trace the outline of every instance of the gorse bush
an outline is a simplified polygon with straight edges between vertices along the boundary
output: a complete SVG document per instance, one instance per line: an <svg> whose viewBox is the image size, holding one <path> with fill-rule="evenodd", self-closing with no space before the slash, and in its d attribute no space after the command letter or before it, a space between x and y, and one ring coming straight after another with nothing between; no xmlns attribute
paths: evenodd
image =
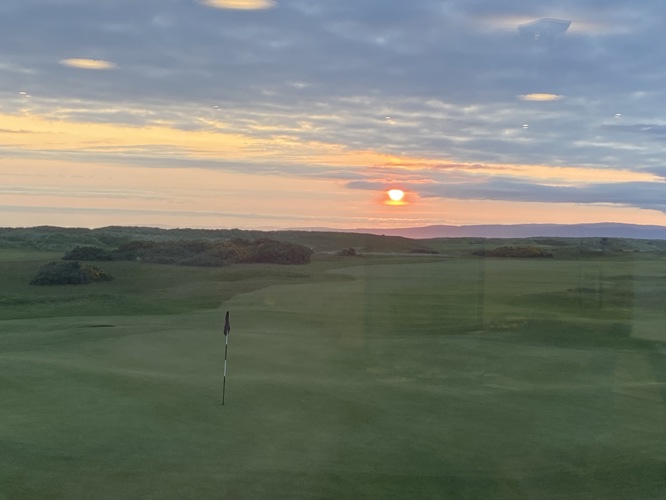
<svg viewBox="0 0 666 500"><path fill-rule="evenodd" d="M353 247L351 247L344 249L340 250L337 254L339 256L356 256L358 255L356 251Z"/></svg>
<svg viewBox="0 0 666 500"><path fill-rule="evenodd" d="M474 252L474 255L489 257L520 258L552 258L553 254L542 248L534 246L504 246L489 250L482 250Z"/></svg>
<svg viewBox="0 0 666 500"><path fill-rule="evenodd" d="M145 262L164 264L218 267L234 263L306 264L310 262L313 251L309 248L302 245L266 239L251 241L239 239L220 241L189 240L156 242L148 241L133 241L122 245L113 253L115 260L139 260Z"/></svg>
<svg viewBox="0 0 666 500"><path fill-rule="evenodd" d="M65 253L62 260L92 261L107 261L114 260L114 256L113 253L96 246L77 246Z"/></svg>
<svg viewBox="0 0 666 500"><path fill-rule="evenodd" d="M35 277L28 283L31 285L79 285L112 280L112 276L95 266L89 265L82 265L76 261L70 261L66 262L53 262L46 264L39 269Z"/></svg>
<svg viewBox="0 0 666 500"><path fill-rule="evenodd" d="M409 253L414 254L422 254L433 255L438 254L440 253L436 250L425 248L414 248L409 251Z"/></svg>
<svg viewBox="0 0 666 500"><path fill-rule="evenodd" d="M306 264L310 262L312 253L311 249L302 245L295 244L266 239L260 239L248 245L238 249L238 254L236 258L236 262L243 263L264 263L287 264Z"/></svg>

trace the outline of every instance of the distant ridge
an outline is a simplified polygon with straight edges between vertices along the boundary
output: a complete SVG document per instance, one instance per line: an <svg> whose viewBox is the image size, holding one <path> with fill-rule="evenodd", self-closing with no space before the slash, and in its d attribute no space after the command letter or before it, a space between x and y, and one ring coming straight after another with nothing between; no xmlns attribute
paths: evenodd
<svg viewBox="0 0 666 500"><path fill-rule="evenodd" d="M415 239L451 238L460 237L501 238L550 237L600 237L666 240L666 226L626 224L622 223L587 223L585 224L527 224L505 225L468 225L464 226L442 225L434 225L421 227L385 229L361 228L345 231L378 235L399 236Z"/></svg>

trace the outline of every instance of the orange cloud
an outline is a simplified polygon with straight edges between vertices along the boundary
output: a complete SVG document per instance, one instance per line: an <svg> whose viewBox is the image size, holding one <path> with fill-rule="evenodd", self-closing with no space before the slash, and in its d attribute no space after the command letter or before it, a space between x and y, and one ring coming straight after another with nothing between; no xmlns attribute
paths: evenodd
<svg viewBox="0 0 666 500"><path fill-rule="evenodd" d="M511 176L553 185L573 185L581 183L610 182L659 181L658 177L648 172L634 172L627 169L606 169L572 166L493 164L467 163L404 155L392 155L374 151L351 150L341 145L314 141L302 141L295 135L280 135L261 137L232 132L224 123L216 122L214 128L210 122L205 130L186 130L175 128L167 123L148 126L131 126L120 124L67 121L35 115L12 115L0 113L0 140L5 147L37 152L49 151L75 152L93 160L97 154L131 154L135 156L229 161L242 161L246 163L275 161L280 163L307 166L312 165L374 171L384 177L409 175L419 182L427 182L438 173L484 176Z"/></svg>

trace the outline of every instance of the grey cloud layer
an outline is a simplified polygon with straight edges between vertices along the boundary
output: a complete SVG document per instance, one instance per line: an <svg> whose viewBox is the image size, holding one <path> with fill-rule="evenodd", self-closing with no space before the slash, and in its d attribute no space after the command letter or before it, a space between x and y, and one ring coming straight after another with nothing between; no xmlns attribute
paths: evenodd
<svg viewBox="0 0 666 500"><path fill-rule="evenodd" d="M153 96L197 99L230 96L232 101L256 98L252 91L264 88L285 91L284 85L293 82L311 83L312 88L283 96L287 101L299 95L324 101L331 96L367 94L451 98L470 103L494 101L500 94L508 97L537 90L532 85L548 86L553 90L621 90L640 82L655 90L661 86L642 75L664 56L661 44L653 44L659 27L649 3L642 3L625 19L614 13L611 1L599 12L590 7L584 11L578 1L570 12L583 12L591 21L621 23L638 32L631 36L563 37L550 44L536 44L517 35L517 31L498 32L478 21L493 12L499 14L536 13L531 2L503 2L355 1L319 2L318 9L307 9L307 2L282 1L277 9L254 12L209 9L190 1L141 1L53 2L8 0L7 12L0 22L3 46L13 48L7 58L49 74L51 81L42 83L43 91L81 93L118 99L121 93L127 98ZM110 89L105 74L83 74L54 64L64 57L106 58L120 64ZM52 85L78 82L80 86L54 89ZM557 10L566 11L563 1Z"/></svg>
<svg viewBox="0 0 666 500"><path fill-rule="evenodd" d="M666 212L666 183L632 182L607 184L599 183L577 186L559 186L543 185L502 178L494 178L478 182L454 182L426 185L410 185L411 189L424 197L440 197L456 199L491 200L507 200L525 202L592 204L611 204L651 209ZM347 186L355 189L387 189L391 184L365 181L351 181Z"/></svg>
<svg viewBox="0 0 666 500"><path fill-rule="evenodd" d="M663 173L666 147L663 116L666 46L663 42L663 1L653 0L632 3L616 0L564 0L554 6L546 2L481 0L338 0L334 1L280 0L277 8L264 11L237 11L206 8L191 0L4 0L0 9L0 85L11 96L27 88L43 111L63 118L146 125L165 118L186 130L209 127L200 119L220 119L241 133L264 138L280 132L297 138L345 145L351 149L364 149L466 162L493 162L627 168ZM661 184L626 184L587 186L572 190L496 179L489 183L458 186L454 193L444 184L423 195L503 199L625 203L645 207L660 206ZM553 40L533 40L519 35L515 25L504 29L500 21L511 18L561 17L573 21L571 31ZM70 56L110 60L118 65L114 71L87 71L63 66L57 62ZM516 95L546 92L565 96L556 102L521 102ZM283 172L304 176L303 169L280 164ZM0 108L12 112L19 105L10 99ZM96 112L92 102L104 109L116 104L117 111ZM276 130L259 129L268 124Z"/></svg>

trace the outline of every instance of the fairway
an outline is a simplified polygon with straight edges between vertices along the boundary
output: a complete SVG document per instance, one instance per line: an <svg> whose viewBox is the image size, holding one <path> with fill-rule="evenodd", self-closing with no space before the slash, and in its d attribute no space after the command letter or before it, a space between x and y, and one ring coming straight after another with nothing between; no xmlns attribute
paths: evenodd
<svg viewBox="0 0 666 500"><path fill-rule="evenodd" d="M666 352L664 331L666 268L661 260L521 260L414 257L317 258L308 266L238 265L217 269L116 262L103 265L117 279L84 287L28 288L31 271L52 255L2 253L3 303L0 324L0 499L238 498L315 499L333 498L572 499L660 499L666 496ZM224 311L232 312L226 406L221 405Z"/></svg>

